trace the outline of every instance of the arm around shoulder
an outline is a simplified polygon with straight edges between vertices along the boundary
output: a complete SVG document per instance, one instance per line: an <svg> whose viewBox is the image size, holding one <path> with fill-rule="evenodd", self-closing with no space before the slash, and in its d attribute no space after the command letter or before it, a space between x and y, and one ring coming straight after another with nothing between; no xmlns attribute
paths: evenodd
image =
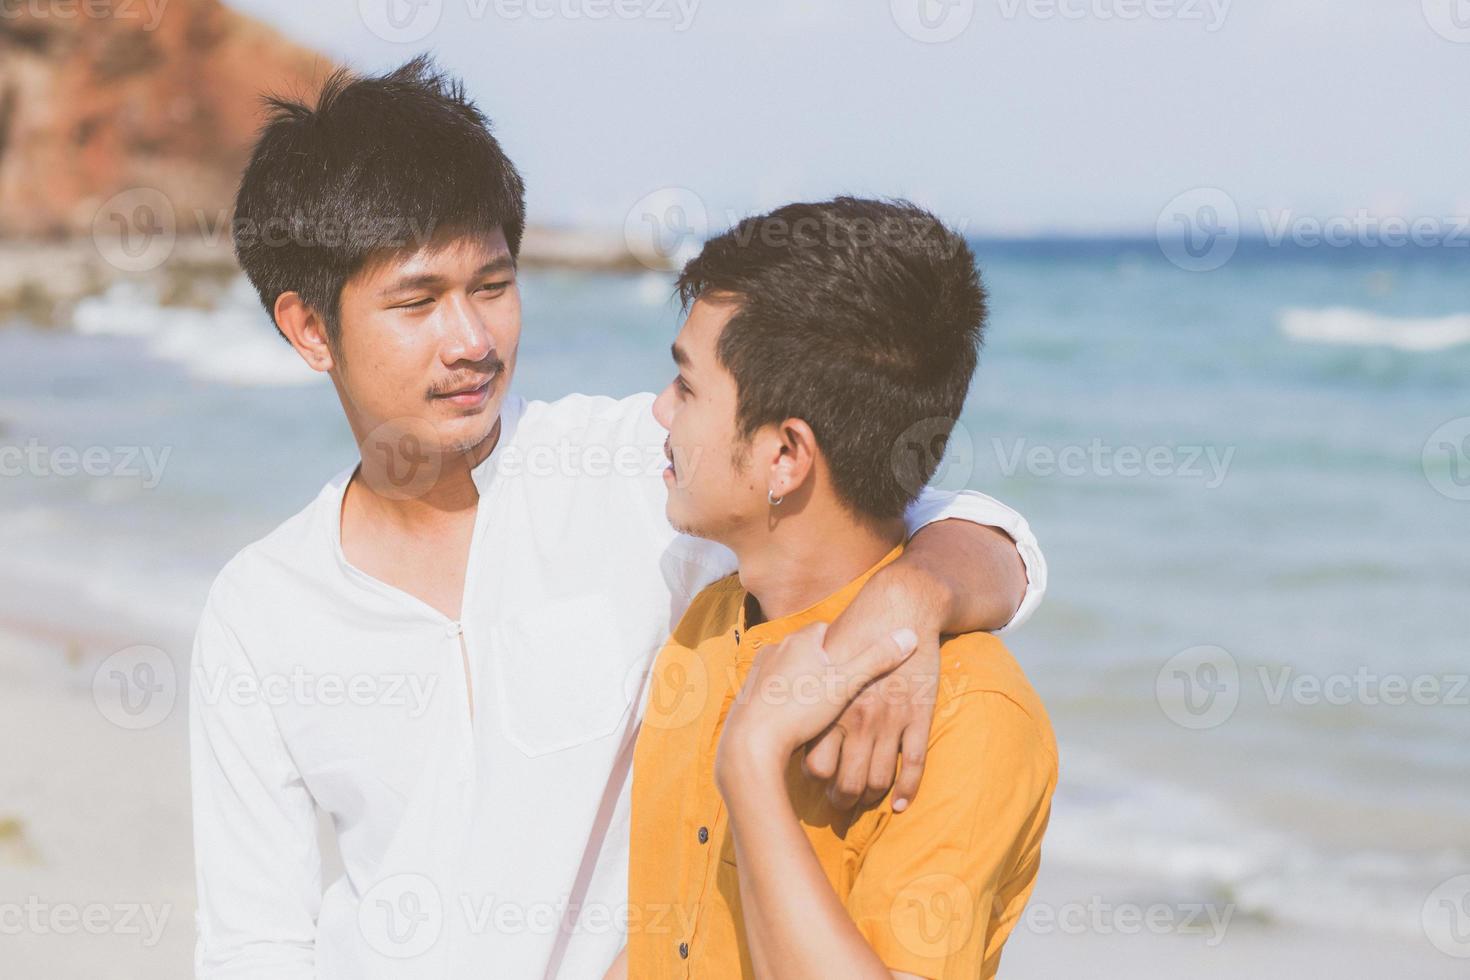
<svg viewBox="0 0 1470 980"><path fill-rule="evenodd" d="M902 561L921 569L938 583L946 604L945 632L953 634L983 630L1002 632L1022 625L1042 602L1047 585L1046 560L1028 522L1018 512L995 499L975 491L950 492L925 488L905 514L910 541Z"/></svg>

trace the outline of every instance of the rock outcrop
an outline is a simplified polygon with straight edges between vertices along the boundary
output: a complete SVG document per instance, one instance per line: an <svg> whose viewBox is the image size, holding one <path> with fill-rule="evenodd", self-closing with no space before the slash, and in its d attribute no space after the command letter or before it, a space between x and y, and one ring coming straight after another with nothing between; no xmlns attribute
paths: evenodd
<svg viewBox="0 0 1470 980"><path fill-rule="evenodd" d="M261 119L259 96L263 91L310 93L335 66L330 59L288 41L271 28L211 0L76 0L69 3L11 4L0 19L0 237L53 238L90 233L100 206L114 195L140 187L160 192L173 204L183 236L194 230L188 224L226 220L240 172Z"/></svg>

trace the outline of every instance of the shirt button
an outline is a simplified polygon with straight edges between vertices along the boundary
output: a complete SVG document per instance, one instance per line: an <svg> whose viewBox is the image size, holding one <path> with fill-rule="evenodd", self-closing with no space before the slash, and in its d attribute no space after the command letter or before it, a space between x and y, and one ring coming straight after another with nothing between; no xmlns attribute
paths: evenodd
<svg viewBox="0 0 1470 980"><path fill-rule="evenodd" d="M446 625L446 635L450 637L458 637L462 632L462 625L458 622L453 622Z"/></svg>
<svg viewBox="0 0 1470 980"><path fill-rule="evenodd" d="M688 959L689 948L687 942L681 942L678 948L681 959Z"/></svg>
<svg viewBox="0 0 1470 980"><path fill-rule="evenodd" d="M708 842L709 834L707 827L701 826L698 831L698 840L700 844L704 844Z"/></svg>

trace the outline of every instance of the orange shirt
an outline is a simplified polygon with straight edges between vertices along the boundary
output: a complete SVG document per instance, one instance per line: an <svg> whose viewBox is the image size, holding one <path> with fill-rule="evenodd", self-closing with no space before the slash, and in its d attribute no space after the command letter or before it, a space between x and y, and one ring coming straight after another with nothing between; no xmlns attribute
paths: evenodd
<svg viewBox="0 0 1470 980"><path fill-rule="evenodd" d="M1002 948L1033 887L1057 773L1056 748L1046 712L1014 659L995 636L964 634L943 644L934 718L921 790L905 812L894 814L889 798L869 810L843 814L828 804L825 785L804 775L799 752L788 765L786 781L796 814L828 879L866 939L890 969L931 978L994 977ZM715 754L724 720L760 648L814 622L831 622L847 607L870 576L901 553L901 545L858 579L806 611L745 628L746 593L735 576L714 583L697 596L655 662L648 703L634 755L628 941L629 976L637 979L753 977L754 973L744 939L733 840L714 778Z"/></svg>

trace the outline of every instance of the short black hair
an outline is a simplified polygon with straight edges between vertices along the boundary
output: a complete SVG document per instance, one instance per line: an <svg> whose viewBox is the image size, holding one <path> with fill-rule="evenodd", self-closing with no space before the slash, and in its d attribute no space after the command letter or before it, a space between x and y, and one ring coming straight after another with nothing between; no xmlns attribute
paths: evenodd
<svg viewBox="0 0 1470 980"><path fill-rule="evenodd" d="M294 290L326 320L330 339L338 337L341 287L373 256L417 248L444 234L480 235L502 229L513 257L518 254L525 222L524 182L490 131L488 120L465 95L461 81L450 79L423 55L386 74L364 78L342 69L327 78L314 106L273 95L265 99L269 115L240 181L232 227L236 256L270 315L280 294Z"/></svg>
<svg viewBox="0 0 1470 980"><path fill-rule="evenodd" d="M986 315L986 295L967 243L931 213L908 202L841 197L825 202L792 204L743 221L712 240L683 269L676 286L685 310L698 298L733 300L738 306L719 338L716 355L738 384L737 421L744 440L762 426L797 417L810 424L831 472L837 496L858 515L883 520L900 516L935 471L964 402L977 361ZM916 439L922 445L915 461L903 444Z"/></svg>

